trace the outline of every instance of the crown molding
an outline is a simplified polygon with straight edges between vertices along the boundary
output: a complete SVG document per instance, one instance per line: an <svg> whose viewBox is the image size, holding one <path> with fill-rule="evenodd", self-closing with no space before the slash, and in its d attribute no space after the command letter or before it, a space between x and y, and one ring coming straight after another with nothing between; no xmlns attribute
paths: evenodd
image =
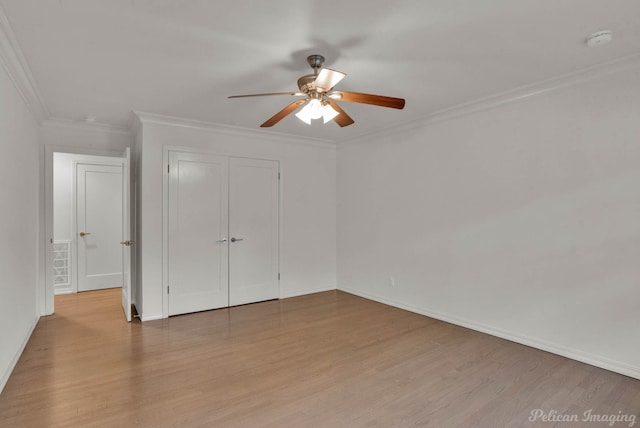
<svg viewBox="0 0 640 428"><path fill-rule="evenodd" d="M142 123L140 118L136 112L135 111L131 111L128 123L128 128L133 135L136 136L141 129Z"/></svg>
<svg viewBox="0 0 640 428"><path fill-rule="evenodd" d="M131 128L96 122L89 123L82 121L75 121L70 119L53 117L45 120L42 122L41 127L46 128L58 128L69 129L93 132L98 132L112 134L132 136Z"/></svg>
<svg viewBox="0 0 640 428"><path fill-rule="evenodd" d="M0 61L7 72L14 85L34 117L38 123L41 123L49 117L49 111L34 79L24 55L23 55L5 12L0 4Z"/></svg>
<svg viewBox="0 0 640 428"><path fill-rule="evenodd" d="M423 117L381 130L373 131L363 135L341 142L339 146L345 146L353 144L365 143L376 137L382 137L391 135L396 136L400 133L465 116L517 102L529 98L587 82L597 78L640 67L640 53L637 53L561 75L526 85L510 90L440 110Z"/></svg>
<svg viewBox="0 0 640 428"><path fill-rule="evenodd" d="M267 133L247 128L216 123L184 118L139 111L133 111L134 118L129 121L131 130L137 129L136 120L143 124L150 123L171 126L235 136L248 137L275 142L330 148L335 148L336 144L334 141L275 132L271 132Z"/></svg>

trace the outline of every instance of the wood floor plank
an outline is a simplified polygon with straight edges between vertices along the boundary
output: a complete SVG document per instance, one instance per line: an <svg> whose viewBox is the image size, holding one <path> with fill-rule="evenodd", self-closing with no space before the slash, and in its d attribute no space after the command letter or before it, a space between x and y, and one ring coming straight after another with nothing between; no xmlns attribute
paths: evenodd
<svg viewBox="0 0 640 428"><path fill-rule="evenodd" d="M579 415L592 408L594 413L640 415L640 381L477 332L336 291L175 317L165 320L127 323L121 311L119 289L56 296L56 314L40 320L0 399L0 427L365 427L530 427L610 426L606 423L558 423L527 420L535 408Z"/></svg>

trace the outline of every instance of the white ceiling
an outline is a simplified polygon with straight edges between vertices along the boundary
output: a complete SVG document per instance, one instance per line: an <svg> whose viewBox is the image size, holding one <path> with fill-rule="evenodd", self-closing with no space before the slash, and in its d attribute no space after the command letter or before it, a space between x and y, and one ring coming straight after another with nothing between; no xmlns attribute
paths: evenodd
<svg viewBox="0 0 640 428"><path fill-rule="evenodd" d="M444 109L640 52L640 0L325 0L321 1L175 0L0 0L14 33L52 117L80 120L94 115L98 122L126 127L133 109L148 112L257 129L261 123L293 100L285 96L228 100L227 95L277 91L295 91L297 78L312 71L305 62L308 54L319 53L327 58L325 66L348 73L337 89L407 98L403 111L343 102L342 106L357 123L341 129L335 123L306 125L292 115L266 131L340 141L424 117ZM605 29L614 30L614 41L608 45L590 49L584 43L588 34Z"/></svg>

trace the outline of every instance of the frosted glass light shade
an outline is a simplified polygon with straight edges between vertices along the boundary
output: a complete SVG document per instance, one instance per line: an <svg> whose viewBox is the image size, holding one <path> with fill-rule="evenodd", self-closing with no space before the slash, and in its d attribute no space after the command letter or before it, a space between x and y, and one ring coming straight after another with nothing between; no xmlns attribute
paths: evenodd
<svg viewBox="0 0 640 428"><path fill-rule="evenodd" d="M306 110L306 106L297 113L294 115L297 117L302 121L308 124L309 126L311 123L311 119Z"/></svg>
<svg viewBox="0 0 640 428"><path fill-rule="evenodd" d="M296 115L299 119L306 123L310 125L312 120L322 117L323 111L321 102L317 99L311 99Z"/></svg>
<svg viewBox="0 0 640 428"><path fill-rule="evenodd" d="M296 115L300 120L310 125L312 120L318 119L322 117L324 120L324 124L330 121L338 115L339 113L328 104L322 105L321 101L317 99L311 99Z"/></svg>
<svg viewBox="0 0 640 428"><path fill-rule="evenodd" d="M339 113L333 108L329 104L325 104L323 108L323 116L324 122L325 124L330 121L334 119Z"/></svg>

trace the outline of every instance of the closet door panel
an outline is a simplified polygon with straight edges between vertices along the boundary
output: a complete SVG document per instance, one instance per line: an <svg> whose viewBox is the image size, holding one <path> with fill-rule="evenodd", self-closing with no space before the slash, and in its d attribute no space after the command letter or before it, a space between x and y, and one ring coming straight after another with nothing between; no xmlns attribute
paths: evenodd
<svg viewBox="0 0 640 428"><path fill-rule="evenodd" d="M174 315L224 307L228 306L228 248L226 242L228 230L228 158L224 157L202 154L178 152L170 152L170 158L168 216L169 229L168 244L168 275L169 315Z"/></svg>
<svg viewBox="0 0 640 428"><path fill-rule="evenodd" d="M278 177L279 165L277 161L239 158L229 158L229 231L230 235L229 250L229 302L231 306L279 298L279 282L278 278L279 264L279 181Z"/></svg>

